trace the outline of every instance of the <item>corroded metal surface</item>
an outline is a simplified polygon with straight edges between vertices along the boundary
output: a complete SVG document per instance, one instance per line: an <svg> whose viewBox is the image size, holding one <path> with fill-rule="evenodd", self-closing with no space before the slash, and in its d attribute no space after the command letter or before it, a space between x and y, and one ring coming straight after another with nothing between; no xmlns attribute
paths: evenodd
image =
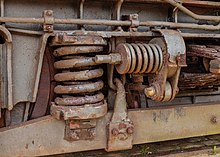
<svg viewBox="0 0 220 157"><path fill-rule="evenodd" d="M68 120L70 121L66 121L65 133L64 138L65 139L71 142L79 140L93 140L95 136L96 132L96 122L95 120L91 121L93 120L87 121L89 120L84 121L80 120L81 121L73 120Z"/></svg>
<svg viewBox="0 0 220 157"><path fill-rule="evenodd" d="M103 69L99 68L100 69L90 70L86 70L78 72L67 72L59 73L54 76L54 79L57 81L70 81L83 80L87 80L97 78L102 76L103 74Z"/></svg>
<svg viewBox="0 0 220 157"><path fill-rule="evenodd" d="M99 103L92 104L88 104L81 106L59 106L52 103L50 111L51 115L57 118L58 119L62 119L66 120L71 119L83 119L81 120L90 119L96 119L104 116L107 112L107 103L105 102L97 102Z"/></svg>
<svg viewBox="0 0 220 157"><path fill-rule="evenodd" d="M98 81L94 83L85 82L81 83L80 83L76 85L59 85L55 87L54 92L57 94L76 94L93 92L98 91L103 88L104 85L102 81Z"/></svg>
<svg viewBox="0 0 220 157"><path fill-rule="evenodd" d="M65 33L57 33L53 39L51 45L55 46L56 45L105 45L107 44L105 40L101 37L97 36L90 36L92 35L88 36L87 35L83 36L75 36L69 35ZM96 47L96 49L93 48L95 47L88 47L91 49L86 52L90 51L89 52L91 51L98 50L99 53L100 49ZM76 50L72 49L74 53ZM66 48L67 50L69 49L67 48ZM83 53L83 51L80 52ZM60 51L59 48L58 50Z"/></svg>
<svg viewBox="0 0 220 157"><path fill-rule="evenodd" d="M157 72L161 69L163 60L163 56L161 48L158 45L154 44L131 44L125 43L127 44L119 44L116 48L116 52L118 52L121 56L121 62L117 65L116 66L117 71L121 74L130 73L153 73Z"/></svg>
<svg viewBox="0 0 220 157"><path fill-rule="evenodd" d="M54 65L56 69L61 69L76 68L84 67L88 66L92 66L97 65L94 61L92 57L76 56L72 59L67 59L55 62Z"/></svg>
<svg viewBox="0 0 220 157"><path fill-rule="evenodd" d="M90 104L97 103L103 100L104 99L104 95L102 93L98 93L98 94L90 96L86 95L87 96L78 97L80 96L76 97L67 97L61 98L57 97L55 100L55 103L59 105L77 105Z"/></svg>
<svg viewBox="0 0 220 157"><path fill-rule="evenodd" d="M152 109L146 110L128 111L128 117L134 122L134 133L133 144L137 144L154 142L198 136L202 136L210 134L216 134L220 133L220 128L218 124L218 119L220 115L219 103L214 105L172 107L164 109ZM92 141L81 141L69 142L63 139L65 122L59 121L49 116L39 119L27 122L21 125L14 127L0 129L0 140L1 148L0 146L1 155L6 157L12 154L15 156L34 156L39 155L57 154L65 152L73 152L106 148L107 143L106 138L106 130L104 129L111 117L111 113L109 113L105 116L97 121L97 129L99 132ZM213 115L217 117L217 123L214 124L210 121ZM196 124L191 122L196 121ZM19 138L20 140L14 140ZM207 114L200 114L205 113Z"/></svg>
<svg viewBox="0 0 220 157"><path fill-rule="evenodd" d="M126 96L124 87L122 83L119 79L115 79L115 81L117 89L117 94L115 100L113 114L109 123L107 126L107 144L106 151L114 151L121 150L130 149L132 148L133 134L134 130L134 126L127 114L127 107Z"/></svg>
<svg viewBox="0 0 220 157"><path fill-rule="evenodd" d="M12 52L13 54L12 47L12 36L10 32L3 26L0 26L0 33L1 35L4 39L6 43L5 46L5 50L6 56L1 58L2 59L1 61L2 66L6 68L2 69L1 70L1 90L2 88L1 95L1 103L0 107L3 108L7 108L11 111L14 105L14 100L13 95L14 97L13 84L12 86L13 82L14 78L13 79L12 72L13 67L12 64ZM2 60L6 60L5 62L3 61ZM1 113L0 115L1 118ZM1 112L1 108L0 111ZM4 80L6 81L3 81Z"/></svg>
<svg viewBox="0 0 220 157"><path fill-rule="evenodd" d="M54 52L54 56L58 57L59 56L69 55L74 54L92 53L102 52L103 50L103 46L81 46L83 47L75 46L70 46L66 47L61 47L55 50Z"/></svg>
<svg viewBox="0 0 220 157"><path fill-rule="evenodd" d="M157 73L149 76L148 81L149 79L149 87L145 89L145 92L146 96L156 101L170 101L174 99L179 90L178 87L178 82L181 68L187 66L186 63L186 49L184 40L180 34L179 32L172 30L166 30L160 29L162 30L155 30L159 32L160 32L163 37L164 38L155 38L150 41L150 43L154 44L158 44L161 48L164 56L163 63L161 70Z"/></svg>
<svg viewBox="0 0 220 157"><path fill-rule="evenodd" d="M40 80L38 92L36 100L36 103L34 104L34 108L31 114L30 118L32 119L41 117L46 115L47 107L48 103L49 105L50 88L51 85L50 80L51 80L50 75L49 60L47 52L44 56Z"/></svg>
<svg viewBox="0 0 220 157"><path fill-rule="evenodd" d="M101 64L95 62L93 57L87 57L94 53L98 53L103 51L103 46L94 46L97 45L102 45L107 43L102 37L96 36L69 36L65 33L57 34L52 41L52 45L59 43L61 47L55 49L53 55L61 60L55 62L54 65L55 68L64 71L57 73L54 77L55 81L59 84L54 88L54 92L58 95L55 99L55 104L52 105L51 110L51 114L59 119L64 117L64 120L73 119L91 119L98 118L105 115L107 111L107 105L104 101L104 95L99 91L105 86L102 80L97 80L96 78L101 78L104 72L102 68L90 67ZM66 43L79 45L77 46L64 46ZM78 56L78 54L82 55L84 54L88 56ZM62 57L61 59L58 57Z"/></svg>
<svg viewBox="0 0 220 157"><path fill-rule="evenodd" d="M18 2L13 0L5 1L1 0L0 7L1 12L0 23L4 26L0 27L0 42L7 42L0 53L1 75L1 91L3 102L0 102L1 108L5 108L1 121L7 125L12 121L21 123L29 118L36 118L44 115L50 107L50 114L61 121L59 122L51 118L32 121L13 128L4 128L0 135L0 152L6 153L11 152L16 155L40 155L105 148L109 151L129 149L135 144L210 134L220 133L218 122L219 114L219 104L196 107L197 102L207 103L219 101L219 77L220 69L219 54L220 50L219 45L220 31L219 3L208 1L190 1L164 0L148 1L144 0L90 1L81 0L77 1L66 0L65 2L48 0L37 5L38 0L34 1L22 0ZM42 66L45 49L54 57L47 60L46 66ZM177 106L169 107L168 101L174 100L180 89L184 93L172 103ZM112 109L114 98L115 102L113 113L107 113L108 109ZM193 105L189 107L178 106L186 102ZM139 110L126 112L128 107ZM150 108L164 105L168 108ZM186 55L189 68L182 68L186 66ZM162 102L159 105L149 100ZM195 89L198 93L194 93L190 89ZM10 144L16 140L20 143ZM54 63L52 69L50 63ZM61 120L65 120L65 125Z"/></svg>

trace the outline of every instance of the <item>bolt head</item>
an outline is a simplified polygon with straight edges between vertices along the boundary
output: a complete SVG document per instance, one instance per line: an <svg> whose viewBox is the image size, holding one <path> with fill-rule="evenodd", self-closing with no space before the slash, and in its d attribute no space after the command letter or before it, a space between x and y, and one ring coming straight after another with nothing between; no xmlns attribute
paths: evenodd
<svg viewBox="0 0 220 157"><path fill-rule="evenodd" d="M119 129L122 129L127 127L126 124L122 123L119 124Z"/></svg>
<svg viewBox="0 0 220 157"><path fill-rule="evenodd" d="M147 97L151 97L155 95L156 93L156 91L154 87L148 87L150 88L145 88L145 93Z"/></svg>
<svg viewBox="0 0 220 157"><path fill-rule="evenodd" d="M133 14L132 17L135 21L136 20L138 19L138 14Z"/></svg>
<svg viewBox="0 0 220 157"><path fill-rule="evenodd" d="M127 130L128 135L129 134L133 134L134 130L134 128L132 127L128 127Z"/></svg>
<svg viewBox="0 0 220 157"><path fill-rule="evenodd" d="M48 16L52 16L52 12L53 11L49 10L47 11L46 12L47 17Z"/></svg>
<svg viewBox="0 0 220 157"><path fill-rule="evenodd" d="M111 135L117 136L119 133L118 129L114 128L113 128L111 132L113 134Z"/></svg>

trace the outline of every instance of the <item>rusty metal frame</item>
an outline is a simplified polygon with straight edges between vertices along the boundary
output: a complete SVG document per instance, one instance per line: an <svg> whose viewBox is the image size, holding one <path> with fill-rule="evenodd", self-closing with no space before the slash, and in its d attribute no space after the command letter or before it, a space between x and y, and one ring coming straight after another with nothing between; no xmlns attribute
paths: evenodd
<svg viewBox="0 0 220 157"><path fill-rule="evenodd" d="M62 153L75 152L98 149L103 149L107 147L106 135L107 131L105 129L111 117L112 113L109 112L105 117L101 118L97 121L96 136L92 141L85 140L70 142L64 140L64 130L65 122L56 120L54 117L48 116L23 123L13 127L9 127L0 129L0 148L1 156L7 157L8 156L32 156L49 155ZM220 128L219 122L220 112L220 104L204 104L206 105L172 107L164 109L163 108L140 110L128 110L128 117L133 121L134 127L134 135L133 144L138 144L184 138L197 136L201 136L215 134L220 134ZM213 122L212 120L214 116L216 120Z"/></svg>
<svg viewBox="0 0 220 157"><path fill-rule="evenodd" d="M44 33L46 34L42 35L41 40L40 38L41 43L39 47L39 60L38 65L36 78L35 82L33 95L32 102L35 102L37 97L38 88L39 84L41 71L43 63L43 58L47 42L48 38L54 34L50 33Z"/></svg>
<svg viewBox="0 0 220 157"><path fill-rule="evenodd" d="M8 95L7 99L8 103L7 101L7 106L10 111L13 107L13 92L12 87L13 89L12 84L12 38L11 34L4 26L0 26L0 33L4 38L6 41L6 48L7 58L6 56L7 61L6 65L7 69L7 97Z"/></svg>

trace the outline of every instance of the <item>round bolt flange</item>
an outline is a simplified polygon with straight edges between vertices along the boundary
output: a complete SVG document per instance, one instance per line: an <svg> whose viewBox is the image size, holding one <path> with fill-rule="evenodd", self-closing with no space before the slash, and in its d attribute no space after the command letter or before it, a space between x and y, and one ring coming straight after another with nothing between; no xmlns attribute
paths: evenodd
<svg viewBox="0 0 220 157"><path fill-rule="evenodd" d="M114 128L113 128L111 132L113 134L111 135L117 136L119 133L118 129Z"/></svg>

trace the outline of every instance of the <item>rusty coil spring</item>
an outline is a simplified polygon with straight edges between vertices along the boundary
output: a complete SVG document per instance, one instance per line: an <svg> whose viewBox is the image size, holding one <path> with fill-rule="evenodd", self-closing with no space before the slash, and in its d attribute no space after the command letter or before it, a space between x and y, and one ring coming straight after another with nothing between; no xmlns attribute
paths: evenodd
<svg viewBox="0 0 220 157"><path fill-rule="evenodd" d="M66 46L58 48L54 51L54 56L61 59L54 63L54 67L60 72L55 75L54 78L59 84L54 88L54 92L60 97L55 98L55 104L63 106L67 105L72 106L79 106L87 104L95 104L100 105L104 99L104 95L100 91L104 86L103 82L104 81L97 79L103 75L103 69L95 66L98 65L94 62L91 55L94 53L103 51L103 46Z"/></svg>
<svg viewBox="0 0 220 157"><path fill-rule="evenodd" d="M162 66L163 62L163 54L161 48L156 44L133 44L135 43L130 44L126 43L121 43L123 44L119 44L116 48L116 52L120 53L121 57L122 55L122 59L121 63L116 66L117 71L121 74L130 73L154 73L160 70Z"/></svg>

